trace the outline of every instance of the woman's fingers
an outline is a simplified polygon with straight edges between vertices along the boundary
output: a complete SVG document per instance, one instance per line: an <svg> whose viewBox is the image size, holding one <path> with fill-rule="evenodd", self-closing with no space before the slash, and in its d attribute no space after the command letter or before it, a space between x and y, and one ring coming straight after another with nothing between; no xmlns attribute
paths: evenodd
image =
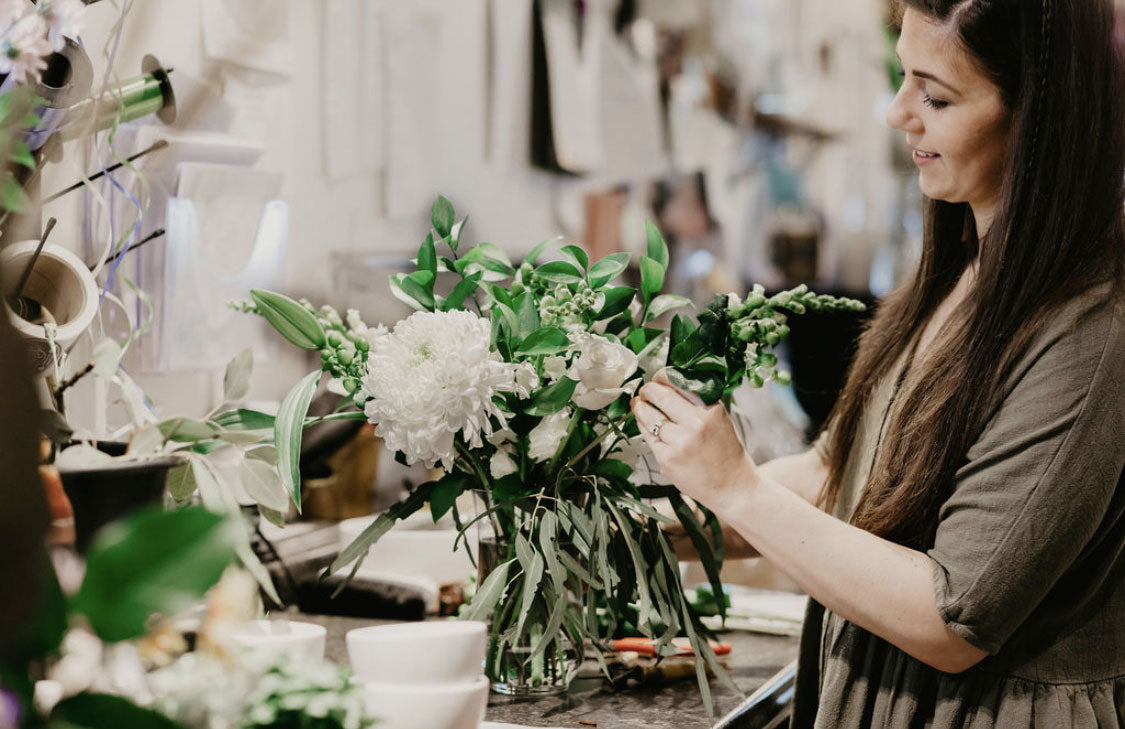
<svg viewBox="0 0 1125 729"><path fill-rule="evenodd" d="M648 402L664 413L673 421L686 423L694 421L698 416L697 408L686 399L673 387L655 382L650 382L641 388L638 394L639 398Z"/></svg>
<svg viewBox="0 0 1125 729"><path fill-rule="evenodd" d="M679 427L676 422L669 419L666 415L646 401L636 398L633 402L633 410L639 429L651 449L657 444L668 445L677 435Z"/></svg>
<svg viewBox="0 0 1125 729"><path fill-rule="evenodd" d="M674 389L676 393L687 400L693 405L699 407L706 407L702 400L697 394L687 391L681 390L672 383L668 375L669 367L664 367L659 370L654 377L653 381Z"/></svg>

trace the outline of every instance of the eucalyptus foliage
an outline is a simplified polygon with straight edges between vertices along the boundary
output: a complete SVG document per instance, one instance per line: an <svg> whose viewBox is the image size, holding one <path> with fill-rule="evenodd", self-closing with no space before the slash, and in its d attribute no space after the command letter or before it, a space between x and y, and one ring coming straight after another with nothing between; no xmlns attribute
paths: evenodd
<svg viewBox="0 0 1125 729"><path fill-rule="evenodd" d="M449 202L440 196L432 208L432 229L418 250L416 271L391 276L391 292L420 312L472 311L491 323L491 347L503 360L535 371L535 384L526 395L507 391L496 398L508 422L496 424L505 435L475 447L459 438L455 465L439 479L421 485L371 524L332 564L331 571L357 567L372 545L398 521L429 505L435 521L451 512L462 534L487 519L498 537L499 550L465 617L491 620L488 674L495 680L508 680L513 670L532 683L545 679L569 645L580 652L588 646L601 664L610 639L628 631L654 638L660 655L674 654L673 637L688 636L696 654L700 689L710 707L706 668L730 684L707 642L708 632L681 585L677 557L664 527L678 521L699 553L714 594L721 595L722 532L716 516L685 499L673 486L638 483L636 458L629 455L641 438L628 401L643 378L668 365L672 382L709 403L728 402L737 386L789 381L771 350L787 337L786 313L863 307L859 302L816 295L803 286L770 297L758 286L743 300L734 294L717 296L694 320L680 312L663 328L657 318L692 304L686 298L661 294L669 261L668 247L656 226L646 225L646 254L638 261L640 288L614 283L630 266L630 256L619 252L593 262L578 245L560 246L557 260L539 262L550 241L538 245L518 267L494 244L463 245L464 219L458 221ZM317 309L275 293L258 291L238 308L259 313L296 346L320 351L322 366L296 385L273 426L282 477L299 505L299 474L293 457L306 421L307 398L325 372L339 382L351 403L362 409L371 396L363 380L372 338L353 311L345 321L330 308ZM589 337L627 349L640 367L623 368L625 382L589 385L611 395L604 405L594 405L577 361ZM467 490L477 492L484 506L472 515L459 513L456 498ZM558 437L547 454L534 441L551 418ZM658 512L650 502L667 499L676 519ZM526 648L516 666L506 657L516 647ZM356 411L338 417L364 417Z"/></svg>

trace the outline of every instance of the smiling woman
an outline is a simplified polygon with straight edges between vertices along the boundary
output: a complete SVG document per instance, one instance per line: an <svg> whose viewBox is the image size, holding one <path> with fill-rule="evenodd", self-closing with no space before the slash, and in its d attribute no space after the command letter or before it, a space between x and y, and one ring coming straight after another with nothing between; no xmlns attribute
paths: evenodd
<svg viewBox="0 0 1125 729"><path fill-rule="evenodd" d="M886 298L864 335L842 396L814 450L759 466L744 452L723 409L704 407L660 377L638 392L633 411L666 476L724 520L735 547L767 557L813 597L804 630L792 727L991 729L1125 727L1125 416L1125 69L1113 32L1112 0L906 0L898 49L906 78L886 117L913 149L927 203L922 259L912 280Z"/></svg>

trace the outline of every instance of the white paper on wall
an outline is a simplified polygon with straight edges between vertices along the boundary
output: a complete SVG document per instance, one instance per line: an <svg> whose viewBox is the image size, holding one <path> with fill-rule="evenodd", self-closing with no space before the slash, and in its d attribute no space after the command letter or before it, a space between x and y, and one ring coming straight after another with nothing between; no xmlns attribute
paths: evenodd
<svg viewBox="0 0 1125 729"><path fill-rule="evenodd" d="M525 169L529 164L531 104L532 30L532 16L533 0L489 0L489 40L490 46L488 74L489 84L488 136L487 149L489 162L502 169L515 168Z"/></svg>
<svg viewBox="0 0 1125 729"><path fill-rule="evenodd" d="M604 169L615 177L641 179L657 177L665 170L666 157L663 132L658 73L654 64L637 57L625 42L609 30L607 16L601 16L599 22L607 23L604 31L597 34L603 47L600 53L600 103L602 131L604 142Z"/></svg>
<svg viewBox="0 0 1125 729"><path fill-rule="evenodd" d="M605 12L603 0L598 0L588 3L587 18L580 43L575 4L570 0L543 0L542 17L550 90L552 131L556 157L563 168L573 172L596 170L603 165L604 157L600 108L599 73L603 43L599 37L607 29L607 24L599 19Z"/></svg>
<svg viewBox="0 0 1125 729"><path fill-rule="evenodd" d="M288 25L288 3L275 0L202 0L200 7L202 22L204 52L210 59L284 76L290 76L293 60Z"/></svg>
<svg viewBox="0 0 1125 729"><path fill-rule="evenodd" d="M384 132L384 82L385 64L382 54L382 0L327 0L324 4L321 83L323 97L322 132L326 173L330 180L345 179L356 175L377 173L384 168L383 136Z"/></svg>
<svg viewBox="0 0 1125 729"><path fill-rule="evenodd" d="M181 165L177 194L167 203L163 299L160 320L156 328L160 335L158 367L161 371L220 370L229 358L248 345L254 347L256 360L269 359L274 346L259 319L228 309L227 300L248 298L250 288L276 288L281 284L289 221L289 204L277 199L282 183L282 174L221 165L189 163Z"/></svg>

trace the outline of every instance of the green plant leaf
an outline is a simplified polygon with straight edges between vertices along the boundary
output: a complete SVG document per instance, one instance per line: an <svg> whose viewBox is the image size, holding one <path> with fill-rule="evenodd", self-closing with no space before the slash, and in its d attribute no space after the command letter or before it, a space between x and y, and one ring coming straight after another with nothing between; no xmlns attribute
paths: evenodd
<svg viewBox="0 0 1125 729"><path fill-rule="evenodd" d="M435 301L433 290L434 274L428 271L418 271L398 278L398 284L403 292L416 301L427 311L434 311Z"/></svg>
<svg viewBox="0 0 1125 729"><path fill-rule="evenodd" d="M86 572L81 588L72 603L73 609L86 617L97 635L106 642L129 640L142 635L152 614L172 615L198 599L217 582L223 571L235 558L236 525L224 517L199 508L187 508L169 512L158 508L141 512L108 526L97 534L87 555Z"/></svg>
<svg viewBox="0 0 1125 729"><path fill-rule="evenodd" d="M333 573L364 557L368 551L396 522L413 514L423 507L430 498L435 482L429 482L420 485L405 498L380 515L348 545L340 553L328 569L328 573Z"/></svg>
<svg viewBox="0 0 1125 729"><path fill-rule="evenodd" d="M692 301L686 297L668 294L658 296L652 300L646 315L646 322L654 319L676 308L688 307L692 305Z"/></svg>
<svg viewBox="0 0 1125 729"><path fill-rule="evenodd" d="M600 289L607 283L625 271L628 265L630 257L625 253L618 253L609 255L595 263L589 270L589 281L591 288Z"/></svg>
<svg viewBox="0 0 1125 729"><path fill-rule="evenodd" d="M513 303L517 318L517 336L522 341L540 328L541 323L534 295L529 290L517 296Z"/></svg>
<svg viewBox="0 0 1125 729"><path fill-rule="evenodd" d="M594 463L589 470L592 475L601 476L612 480L627 481L633 475L633 468L624 462L611 457Z"/></svg>
<svg viewBox="0 0 1125 729"><path fill-rule="evenodd" d="M324 347L326 339L323 328L312 312L308 311L303 305L282 294L253 288L250 293L259 313L287 340L298 347L309 350L318 350Z"/></svg>
<svg viewBox="0 0 1125 729"><path fill-rule="evenodd" d="M469 218L467 215L459 221L452 225L447 243L455 254L459 248L462 233Z"/></svg>
<svg viewBox="0 0 1125 729"><path fill-rule="evenodd" d="M251 346L244 349L229 362L224 373L223 388L223 396L226 401L231 402L240 400L248 394L251 382L251 376L253 368L253 350Z"/></svg>
<svg viewBox="0 0 1125 729"><path fill-rule="evenodd" d="M629 306L635 298L636 292L633 288L627 286L604 289L604 303L600 311L596 314L595 319L599 321L611 318L628 310Z"/></svg>
<svg viewBox="0 0 1125 729"><path fill-rule="evenodd" d="M435 483L430 496L430 504L431 514L435 523L451 510L460 494L468 483L468 475L460 472L448 473Z"/></svg>
<svg viewBox="0 0 1125 729"><path fill-rule="evenodd" d="M686 338L678 343L670 349L670 354L669 361L673 366L682 368L688 366L705 351L704 346L697 328L689 332Z"/></svg>
<svg viewBox="0 0 1125 729"><path fill-rule="evenodd" d="M691 369L687 370L669 369L667 372L669 381L679 389L698 395L705 405L711 405L719 401L722 396L725 385L725 378L724 373L708 369Z"/></svg>
<svg viewBox="0 0 1125 729"><path fill-rule="evenodd" d="M532 399L532 405L526 411L529 415L541 416L550 415L560 411L569 403L578 383L568 377L564 377L552 385L537 392Z"/></svg>
<svg viewBox="0 0 1125 729"><path fill-rule="evenodd" d="M282 514L288 509L289 497L277 468L261 460L254 458L243 458L239 465L239 477L244 490L259 505Z"/></svg>
<svg viewBox="0 0 1125 729"><path fill-rule="evenodd" d="M662 269L667 270L669 263L669 253L667 245L660 231L655 224L647 219L645 224L646 230L647 256L660 265Z"/></svg>
<svg viewBox="0 0 1125 729"><path fill-rule="evenodd" d="M549 355L564 351L570 346L570 341L565 331L557 327L545 327L532 332L522 343L515 354L524 356L543 355Z"/></svg>
<svg viewBox="0 0 1125 729"><path fill-rule="evenodd" d="M35 169L35 160L27 144L21 139L13 139L12 144L11 155L10 160L29 169Z"/></svg>
<svg viewBox="0 0 1125 729"><path fill-rule="evenodd" d="M574 245L566 245L559 250L578 267L584 271L589 268L589 259L587 254L581 247Z"/></svg>
<svg viewBox="0 0 1125 729"><path fill-rule="evenodd" d="M512 559L499 564L485 579L474 596L472 601L463 615L461 619L473 621L482 621L486 619L496 606L505 591L508 580L508 574L512 565L516 560Z"/></svg>
<svg viewBox="0 0 1125 729"><path fill-rule="evenodd" d="M483 272L476 272L464 278L455 286L442 306L442 311L448 311L464 309L465 300L476 291L483 276Z"/></svg>
<svg viewBox="0 0 1125 729"><path fill-rule="evenodd" d="M21 185L8 172L0 186L0 208L18 213L24 211L30 206L31 202L30 198Z"/></svg>
<svg viewBox="0 0 1125 729"><path fill-rule="evenodd" d="M539 267L536 271L537 275L546 280L555 283L560 283L565 284L576 283L584 278L581 273L572 263L564 261L551 261Z"/></svg>
<svg viewBox="0 0 1125 729"><path fill-rule="evenodd" d="M657 261L647 256L643 256L640 261L641 279L641 287L646 303L663 288L665 270Z"/></svg>
<svg viewBox="0 0 1125 729"><path fill-rule="evenodd" d="M122 697L105 694L81 693L75 696L64 699L56 705L51 714L48 726L57 729L118 729L125 727L132 729L185 729L182 725L157 712L137 705Z"/></svg>
<svg viewBox="0 0 1125 729"><path fill-rule="evenodd" d="M426 271L430 273L435 277L437 273L437 258L433 236L429 232L419 249L417 259L417 269L420 271Z"/></svg>
<svg viewBox="0 0 1125 729"><path fill-rule="evenodd" d="M216 433L214 428L208 424L201 421L181 417L170 419L162 422L157 426L166 439L175 442L190 443L213 438Z"/></svg>
<svg viewBox="0 0 1125 729"><path fill-rule="evenodd" d="M135 432L130 439L127 450L128 455L139 456L158 453L162 450L165 442L165 436L157 426L147 426Z"/></svg>
<svg viewBox="0 0 1125 729"><path fill-rule="evenodd" d="M482 242L475 246L464 255L461 260L472 262L485 260L489 260L503 264L505 270L512 271L512 263L506 252L498 246L492 243L486 242Z"/></svg>
<svg viewBox="0 0 1125 729"><path fill-rule="evenodd" d="M37 606L34 619L27 634L29 639L24 647L24 654L38 658L55 655L68 627L67 614L67 600L63 594L54 569L45 551L41 555L42 563L42 581L41 586L42 594Z"/></svg>
<svg viewBox="0 0 1125 729"><path fill-rule="evenodd" d="M275 416L249 409L237 409L222 413L213 419L216 424L228 430L273 430L275 423Z"/></svg>
<svg viewBox="0 0 1125 729"><path fill-rule="evenodd" d="M406 275L402 273L390 275L388 279L389 286L392 294L397 299L413 309L420 311L428 311L429 309L414 296L407 292L402 283L406 280ZM417 286L415 281L410 288ZM427 298L424 293L422 298Z"/></svg>
<svg viewBox="0 0 1125 729"><path fill-rule="evenodd" d="M431 222L433 227L441 238L449 238L455 221L455 211L451 203L443 196L439 195L431 207Z"/></svg>
<svg viewBox="0 0 1125 729"><path fill-rule="evenodd" d="M276 419L274 439L278 454L280 475L284 486L300 513L301 508L300 450L303 428L309 405L319 383L322 372L317 370L305 376L286 396L282 402Z"/></svg>
<svg viewBox="0 0 1125 729"><path fill-rule="evenodd" d="M197 486L191 462L185 462L170 469L166 482L166 486L171 496L178 502L187 501L195 493Z"/></svg>

